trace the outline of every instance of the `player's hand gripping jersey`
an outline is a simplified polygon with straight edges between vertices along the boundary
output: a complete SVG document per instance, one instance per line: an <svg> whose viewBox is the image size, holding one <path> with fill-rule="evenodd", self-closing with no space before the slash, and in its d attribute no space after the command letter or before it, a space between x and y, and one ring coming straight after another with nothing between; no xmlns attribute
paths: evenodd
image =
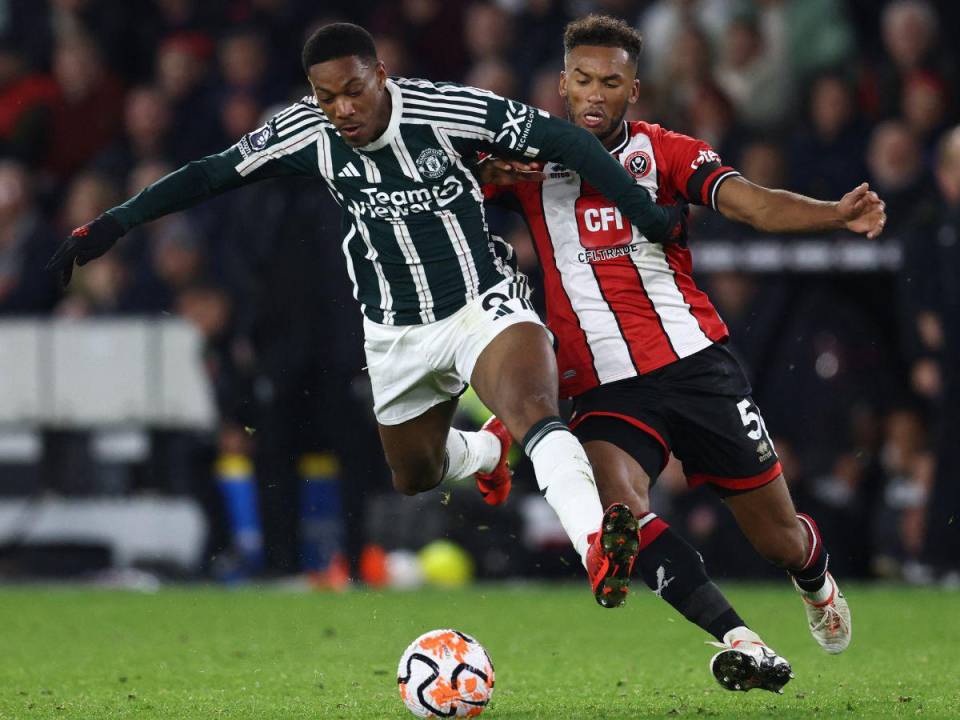
<svg viewBox="0 0 960 720"><path fill-rule="evenodd" d="M491 200L520 206L530 228L543 269L548 325L557 338L561 394L566 397L578 395L593 387L651 371L726 339L728 330L705 294L697 288L692 278L691 254L685 246L654 244L624 218L612 202L578 174L557 163L548 163L543 172L547 178L541 182L523 182L509 186L485 185L483 194ZM716 192L722 182L740 173L722 163L716 153L704 142L643 122L625 123L623 141L610 153L660 205L675 205L681 201L716 207Z"/></svg>
<svg viewBox="0 0 960 720"><path fill-rule="evenodd" d="M660 240L669 240L678 226L678 213L656 207L588 132L533 108L481 90L445 83L395 78L386 81L391 101L391 119L385 132L371 144L355 149L344 142L310 95L284 110L225 152L195 161L164 178L109 213L124 229L190 206L209 196L264 178L291 175L322 177L343 209L343 249L356 295L366 316L376 323L391 325L426 324L449 316L503 279L503 265L492 244L485 220L481 189L462 159L480 151L556 160L577 168L619 206L631 220Z"/></svg>

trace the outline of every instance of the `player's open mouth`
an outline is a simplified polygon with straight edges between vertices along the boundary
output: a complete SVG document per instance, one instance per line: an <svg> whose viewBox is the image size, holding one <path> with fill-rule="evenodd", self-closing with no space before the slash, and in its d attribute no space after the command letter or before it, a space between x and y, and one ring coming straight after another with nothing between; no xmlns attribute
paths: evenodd
<svg viewBox="0 0 960 720"><path fill-rule="evenodd" d="M343 126L339 129L340 134L347 137L352 138L357 137L363 125L355 124Z"/></svg>
<svg viewBox="0 0 960 720"><path fill-rule="evenodd" d="M601 112L591 111L583 114L584 125L591 128L597 127L603 123L605 119L605 115Z"/></svg>

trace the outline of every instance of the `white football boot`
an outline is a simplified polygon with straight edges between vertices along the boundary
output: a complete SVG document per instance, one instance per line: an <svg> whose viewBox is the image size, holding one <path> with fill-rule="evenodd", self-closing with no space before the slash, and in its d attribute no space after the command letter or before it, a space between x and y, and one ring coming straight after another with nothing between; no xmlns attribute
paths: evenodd
<svg viewBox="0 0 960 720"><path fill-rule="evenodd" d="M794 676L789 662L764 644L757 634L745 627L739 627L730 631L725 635L722 643L710 642L714 646L724 648L710 660L710 669L718 683L726 689L734 691L747 691L758 688L781 694L783 688Z"/></svg>
<svg viewBox="0 0 960 720"><path fill-rule="evenodd" d="M821 594L826 595L825 599L818 602L794 583L803 600L810 631L815 640L827 653L836 654L843 652L850 643L852 635L852 626L849 606L832 575L827 571L825 580L829 585L829 589L825 587Z"/></svg>

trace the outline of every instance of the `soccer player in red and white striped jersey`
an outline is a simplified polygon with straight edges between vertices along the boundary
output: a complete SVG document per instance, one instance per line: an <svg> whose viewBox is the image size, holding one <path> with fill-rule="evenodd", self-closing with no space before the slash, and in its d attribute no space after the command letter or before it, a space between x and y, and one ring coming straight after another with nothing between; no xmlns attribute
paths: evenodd
<svg viewBox="0 0 960 720"><path fill-rule="evenodd" d="M551 162L542 168L490 157L479 165L487 200L519 209L529 226L543 270L548 325L556 337L561 394L575 399L571 427L583 443L594 468L602 503L625 502L640 519L640 552L636 564L648 585L689 619L715 636L723 648L710 663L717 680L727 689L748 690L756 686L778 692L791 676L789 664L762 643L708 577L698 553L649 509L648 492L672 453L682 461L689 485L710 484L725 500L746 536L764 557L789 571L803 598L813 635L827 652L841 652L850 641L850 611L827 567L827 557L814 520L795 511L777 456L742 369L725 347L729 331L706 295L693 281L691 253L685 246L650 243L613 205L573 171ZM641 46L640 35L626 24L604 16L590 16L571 23L565 33L565 69L559 81L570 120L592 132L658 204L690 203L707 206L727 217L768 232L812 232L842 228L876 238L885 223L884 204L864 183L834 203L750 184L706 143L647 122L624 122L627 107L638 100L637 62Z"/></svg>

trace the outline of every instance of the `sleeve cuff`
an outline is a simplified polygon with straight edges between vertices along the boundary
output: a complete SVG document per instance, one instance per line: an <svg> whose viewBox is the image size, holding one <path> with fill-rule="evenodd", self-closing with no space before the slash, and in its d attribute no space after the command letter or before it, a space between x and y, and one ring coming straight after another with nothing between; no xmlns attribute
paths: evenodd
<svg viewBox="0 0 960 720"><path fill-rule="evenodd" d="M738 171L731 167L722 165L714 161L702 165L693 172L687 181L687 195L689 202L699 205L709 206L716 210L716 195L720 185L728 178L741 175Z"/></svg>
<svg viewBox="0 0 960 720"><path fill-rule="evenodd" d="M713 210L718 211L717 202L717 194L720 187L725 181L732 177L736 177L742 175L738 171L732 168L726 167L717 171L716 175L705 184L705 205L709 205Z"/></svg>

